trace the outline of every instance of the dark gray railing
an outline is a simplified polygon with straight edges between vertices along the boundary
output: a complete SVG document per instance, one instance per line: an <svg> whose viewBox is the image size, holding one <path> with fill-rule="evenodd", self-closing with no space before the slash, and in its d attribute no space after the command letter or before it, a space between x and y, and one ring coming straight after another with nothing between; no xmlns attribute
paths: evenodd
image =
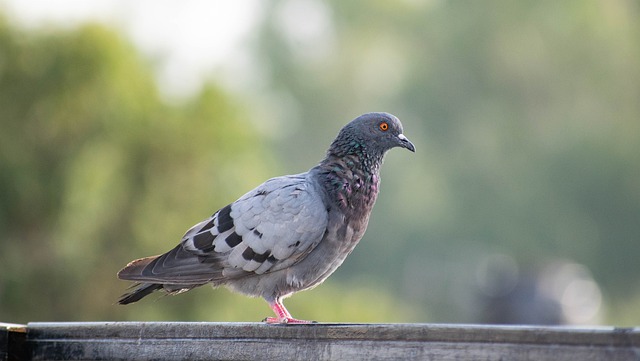
<svg viewBox="0 0 640 361"><path fill-rule="evenodd" d="M587 328L558 327L454 325L424 324L342 324L272 325L252 323L91 322L87 323L30 323L25 326L0 324L0 360L268 360L497 360L556 360L595 361L640 360L640 328L591 327Z"/></svg>

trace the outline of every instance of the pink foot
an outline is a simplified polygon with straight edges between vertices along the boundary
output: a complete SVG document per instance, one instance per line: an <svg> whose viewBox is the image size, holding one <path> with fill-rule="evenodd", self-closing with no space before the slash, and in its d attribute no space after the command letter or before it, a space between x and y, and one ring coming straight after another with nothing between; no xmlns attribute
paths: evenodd
<svg viewBox="0 0 640 361"><path fill-rule="evenodd" d="M273 317L268 317L263 320L263 322L270 324L308 324L317 323L314 321L301 320L290 317L279 318Z"/></svg>
<svg viewBox="0 0 640 361"><path fill-rule="evenodd" d="M273 302L269 302L270 306L276 315L276 317L267 317L262 321L271 324L306 324L317 323L313 321L300 320L293 318L289 312L285 308L280 299L277 299Z"/></svg>

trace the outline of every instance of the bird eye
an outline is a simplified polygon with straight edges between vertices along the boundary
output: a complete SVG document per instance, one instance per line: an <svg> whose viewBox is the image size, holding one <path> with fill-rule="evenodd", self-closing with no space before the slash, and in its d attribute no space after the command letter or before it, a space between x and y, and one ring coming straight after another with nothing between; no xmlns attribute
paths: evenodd
<svg viewBox="0 0 640 361"><path fill-rule="evenodd" d="M386 122L382 122L381 124L380 122L379 129L382 131L387 131L389 127L388 123Z"/></svg>

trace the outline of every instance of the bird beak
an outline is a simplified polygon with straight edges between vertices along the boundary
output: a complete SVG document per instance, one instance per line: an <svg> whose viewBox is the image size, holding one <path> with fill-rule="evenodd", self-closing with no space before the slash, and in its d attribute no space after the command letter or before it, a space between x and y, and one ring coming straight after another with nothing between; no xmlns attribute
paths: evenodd
<svg viewBox="0 0 640 361"><path fill-rule="evenodd" d="M409 150L413 152L415 152L415 147L413 143L405 136L401 133L396 137L400 140L399 145L400 146Z"/></svg>

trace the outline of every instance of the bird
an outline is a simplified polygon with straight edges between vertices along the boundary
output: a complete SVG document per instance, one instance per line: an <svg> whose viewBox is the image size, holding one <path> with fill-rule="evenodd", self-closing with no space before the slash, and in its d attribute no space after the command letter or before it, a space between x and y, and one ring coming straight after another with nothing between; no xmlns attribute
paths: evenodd
<svg viewBox="0 0 640 361"><path fill-rule="evenodd" d="M380 170L386 151L399 146L415 153L415 146L403 133L403 126L396 116L381 111L360 115L342 127L329 147L323 160L306 172L272 178L217 211L210 217L193 226L186 232L177 246L164 254L134 260L117 273L119 279L137 282L118 300L118 304L131 304L156 291L177 295L208 283L215 287L222 286L250 297L263 297L276 316L263 319L268 324L296 324L313 322L293 318L283 304L283 299L299 291L310 289L320 284L339 267L364 235L371 213L379 192Z"/></svg>

